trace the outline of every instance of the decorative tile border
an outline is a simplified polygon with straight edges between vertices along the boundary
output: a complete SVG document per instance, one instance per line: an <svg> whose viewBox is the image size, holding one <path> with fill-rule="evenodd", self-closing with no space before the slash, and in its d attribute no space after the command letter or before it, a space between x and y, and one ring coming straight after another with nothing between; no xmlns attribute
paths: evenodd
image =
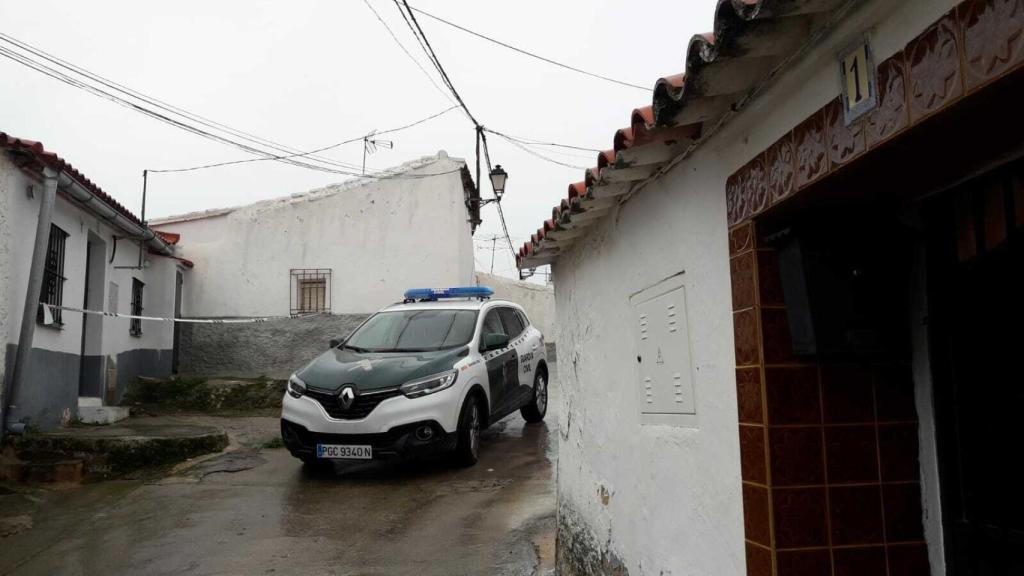
<svg viewBox="0 0 1024 576"><path fill-rule="evenodd" d="M728 178L726 187L728 223L730 227L750 219L818 181L962 98L1024 65L1024 0L967 0L928 27L902 50L877 66L879 98L878 108L849 126L844 125L841 102L838 98L813 114Z"/></svg>

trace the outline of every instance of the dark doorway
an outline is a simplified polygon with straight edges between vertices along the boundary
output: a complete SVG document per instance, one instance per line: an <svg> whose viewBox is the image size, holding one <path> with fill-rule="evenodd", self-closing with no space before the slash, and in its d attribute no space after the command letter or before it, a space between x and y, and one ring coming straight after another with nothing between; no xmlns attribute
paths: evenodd
<svg viewBox="0 0 1024 576"><path fill-rule="evenodd" d="M175 320L173 330L172 370L175 375L179 372L180 338L180 323ZM176 271L175 288L174 313L174 319L181 318L182 289L183 287L183 273L179 270Z"/></svg>
<svg viewBox="0 0 1024 576"><path fill-rule="evenodd" d="M1024 165L1019 163L978 178L932 201L929 208L930 250L929 274L930 300L929 315L943 507L949 573L959 576L1008 576L1024 574L1024 492L1019 485L1020 456L1024 439L1020 418L1024 410L1024 375L1020 367L1020 354L1024 353L1024 251L1021 237Z"/></svg>
<svg viewBox="0 0 1024 576"><path fill-rule="evenodd" d="M103 317L89 314L82 314L83 321L80 346L79 397L99 398L103 396L104 386L104 358L102 349ZM81 307L88 310L102 310L104 297L106 244L96 235L90 232L87 241L84 296Z"/></svg>

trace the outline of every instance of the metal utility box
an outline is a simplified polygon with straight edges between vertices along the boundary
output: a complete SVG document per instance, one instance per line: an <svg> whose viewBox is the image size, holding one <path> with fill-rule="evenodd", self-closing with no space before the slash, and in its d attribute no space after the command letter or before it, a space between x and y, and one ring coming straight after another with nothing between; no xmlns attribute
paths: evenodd
<svg viewBox="0 0 1024 576"><path fill-rule="evenodd" d="M696 407L692 358L683 275L679 274L633 295L630 300L634 312L639 382L639 404L642 423L696 427Z"/></svg>

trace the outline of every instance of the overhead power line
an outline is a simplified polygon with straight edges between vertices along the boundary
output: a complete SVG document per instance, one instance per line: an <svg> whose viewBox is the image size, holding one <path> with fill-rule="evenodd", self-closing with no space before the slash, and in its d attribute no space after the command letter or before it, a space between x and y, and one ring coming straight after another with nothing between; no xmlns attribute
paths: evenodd
<svg viewBox="0 0 1024 576"><path fill-rule="evenodd" d="M363 0L366 5L384 27L390 36L399 47L405 54L416 66L437 90L443 96L454 104L456 103L449 93L440 87L435 80L432 75L427 72L418 59L413 56L399 39L385 20L381 16L368 0Z"/></svg>
<svg viewBox="0 0 1024 576"><path fill-rule="evenodd" d="M195 171L210 168L246 163L264 161L271 161L312 155L339 147L343 145L364 140L369 135L365 135L349 139L310 151L288 155L244 159L177 169L148 170L152 173L171 173ZM454 105L442 111L403 126L373 133L375 136L404 130L418 125L443 115L459 107L458 105Z"/></svg>
<svg viewBox="0 0 1024 576"><path fill-rule="evenodd" d="M57 80L128 108L162 122L205 138L234 147L269 160L275 160L308 169L348 176L368 178L424 178L459 171L457 170L434 174L384 174L363 175L358 172L357 168L328 158L318 157L232 128L147 96L34 48L5 34L0 33L0 40L24 51L18 52L0 44L0 55ZM294 159L298 156L306 156L321 164L312 164ZM283 155L266 150L267 148L287 153ZM57 68L62 68L79 76L75 77ZM131 100L117 94L129 96Z"/></svg>
<svg viewBox="0 0 1024 576"><path fill-rule="evenodd" d="M519 53L558 67L616 84L650 92L651 88L638 85L615 79L599 74L591 72L547 58L495 39L469 29L418 8L411 8L416 12L434 20L464 32L492 43Z"/></svg>

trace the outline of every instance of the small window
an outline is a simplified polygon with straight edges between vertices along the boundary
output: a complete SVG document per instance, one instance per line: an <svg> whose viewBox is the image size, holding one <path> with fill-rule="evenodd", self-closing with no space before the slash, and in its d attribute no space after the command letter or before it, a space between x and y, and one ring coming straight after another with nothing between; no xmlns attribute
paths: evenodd
<svg viewBox="0 0 1024 576"><path fill-rule="evenodd" d="M143 297L144 283L133 277L132 286L131 315L136 316L141 315L143 311ZM133 336L142 336L142 323L141 319L135 318L130 319L130 334Z"/></svg>
<svg viewBox="0 0 1024 576"><path fill-rule="evenodd" d="M291 302L290 311L291 315L325 312L330 312L330 287L331 269L291 269Z"/></svg>
<svg viewBox="0 0 1024 576"><path fill-rule="evenodd" d="M503 307L498 309L510 339L516 338L524 331L524 326L516 310L508 307Z"/></svg>
<svg viewBox="0 0 1024 576"><path fill-rule="evenodd" d="M44 269L43 282L40 297L40 302L55 306L62 306L63 288L65 280L64 274L65 246L68 234L57 226L51 223ZM62 314L60 309L52 309L53 326L62 326ZM37 321L44 324L46 317L43 306L39 306Z"/></svg>

